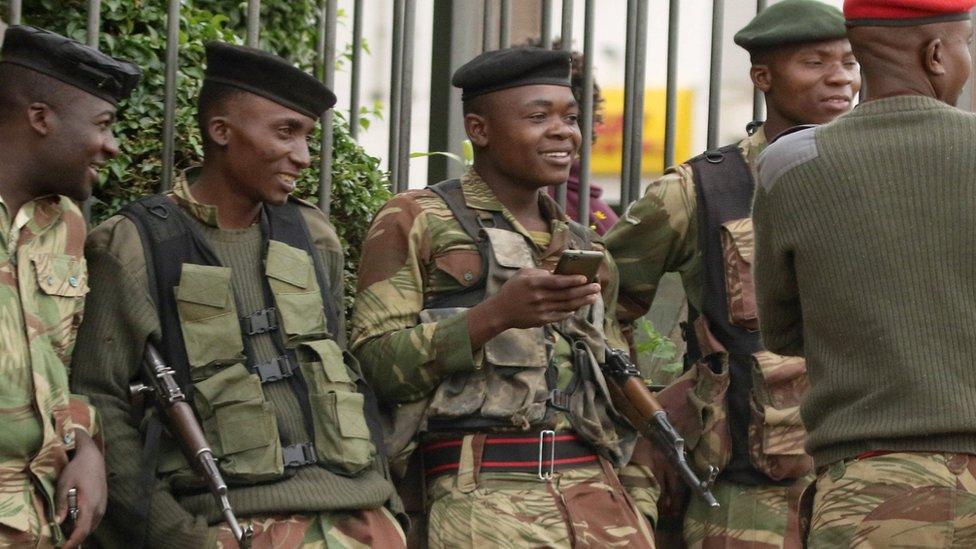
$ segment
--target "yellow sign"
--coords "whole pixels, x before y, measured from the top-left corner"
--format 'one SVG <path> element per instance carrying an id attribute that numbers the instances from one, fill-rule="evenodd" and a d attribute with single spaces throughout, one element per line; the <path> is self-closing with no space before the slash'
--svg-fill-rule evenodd
<path id="1" fill-rule="evenodd" d="M 624 117 L 624 89 L 601 89 L 605 101 L 604 123 L 597 128 L 597 140 L 592 149 L 591 170 L 595 174 L 620 175 L 622 159 Z M 645 90 L 644 100 L 642 174 L 657 174 L 663 171 L 666 100 L 666 91 L 661 88 Z M 690 89 L 678 90 L 676 107 L 675 161 L 680 162 L 690 157 L 693 93 Z"/>

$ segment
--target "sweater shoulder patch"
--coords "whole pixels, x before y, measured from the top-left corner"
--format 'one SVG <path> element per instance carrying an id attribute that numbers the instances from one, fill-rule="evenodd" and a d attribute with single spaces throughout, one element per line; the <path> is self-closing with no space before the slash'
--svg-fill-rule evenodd
<path id="1" fill-rule="evenodd" d="M 758 159 L 758 175 L 759 183 L 767 192 L 771 191 L 776 182 L 787 172 L 800 165 L 815 159 L 819 156 L 816 140 L 816 127 L 811 127 L 783 135 L 765 149 Z"/>

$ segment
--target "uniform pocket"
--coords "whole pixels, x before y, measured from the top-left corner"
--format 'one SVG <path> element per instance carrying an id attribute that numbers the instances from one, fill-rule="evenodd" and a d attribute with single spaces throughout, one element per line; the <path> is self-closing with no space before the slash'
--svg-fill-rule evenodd
<path id="1" fill-rule="evenodd" d="M 202 421 L 205 433 L 218 459 L 221 470 L 233 479 L 251 482 L 270 480 L 280 477 L 283 473 L 282 449 L 273 407 L 265 401 L 260 382 L 256 375 L 249 374 L 242 364 L 235 364 L 217 372 L 213 376 L 195 383 L 195 402 Z"/>
<path id="2" fill-rule="evenodd" d="M 324 307 L 311 256 L 305 251 L 274 240 L 269 240 L 266 268 L 266 274 L 282 323 L 282 327 L 286 342 L 290 344 L 301 340 L 324 338 L 327 334 Z"/>
<path id="3" fill-rule="evenodd" d="M 179 285 L 174 289 L 186 351 L 191 366 L 198 368 L 217 363 L 231 363 L 243 360 L 243 345 L 240 325 L 231 287 L 231 270 L 226 267 L 183 264 Z"/>
<path id="4" fill-rule="evenodd" d="M 731 437 L 729 432 L 726 400 L 730 379 L 729 355 L 717 352 L 698 361 L 693 367 L 697 372 L 696 380 L 693 388 L 688 394 L 689 405 L 696 412 L 693 416 L 694 420 L 688 436 L 688 447 L 692 463 L 698 471 L 707 471 L 711 465 L 723 470 L 731 458 Z"/>
<path id="5" fill-rule="evenodd" d="M 529 368 L 542 368 L 548 365 L 544 327 L 522 329 L 514 328 L 505 331 L 488 341 L 483 347 L 486 361 L 497 366 Z M 521 268 L 532 268 L 536 266 L 531 249 L 523 236 L 516 232 L 492 228 L 484 229 L 491 243 L 492 256 L 487 285 L 487 295 L 492 295 Z"/>
<path id="6" fill-rule="evenodd" d="M 754 253 L 754 243 L 753 224 L 751 218 L 744 218 L 723 223 L 720 230 L 723 252 L 727 301 L 730 324 L 753 331 L 758 330 L 758 321 L 755 288 L 751 272 Z"/>
<path id="7" fill-rule="evenodd" d="M 85 258 L 66 254 L 35 253 L 30 255 L 30 260 L 34 267 L 39 294 L 37 299 L 38 317 L 44 326 L 40 331 L 47 337 L 56 353 L 63 363 L 68 364 L 82 317 L 84 297 L 89 291 Z"/>
<path id="8" fill-rule="evenodd" d="M 318 459 L 327 467 L 348 474 L 358 473 L 371 464 L 376 453 L 365 418 L 364 407 L 364 396 L 356 390 L 355 380 L 359 377 L 356 368 L 347 366 L 346 362 L 354 360 L 349 353 L 344 353 L 332 340 L 319 340 L 301 344 L 298 349 L 301 369 L 309 388 L 309 398 L 313 413 L 314 439 Z"/>
<path id="9" fill-rule="evenodd" d="M 797 478 L 807 474 L 813 467 L 812 459 L 804 451 L 805 430 L 800 417 L 799 406 L 808 384 L 804 359 L 796 357 L 785 357 L 765 351 L 753 354 L 753 388 L 751 402 L 751 420 L 748 432 L 750 459 L 756 468 L 774 480 Z"/>

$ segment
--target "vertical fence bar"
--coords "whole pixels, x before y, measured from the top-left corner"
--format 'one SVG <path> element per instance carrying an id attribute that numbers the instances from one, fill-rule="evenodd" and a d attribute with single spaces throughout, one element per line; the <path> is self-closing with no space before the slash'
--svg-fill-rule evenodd
<path id="1" fill-rule="evenodd" d="M 511 17 L 512 9 L 510 0 L 499 0 L 500 5 L 499 28 L 499 49 L 502 49 L 510 47 L 511 39 Z"/>
<path id="2" fill-rule="evenodd" d="M 628 193 L 632 200 L 639 196 L 642 171 L 643 146 L 644 100 L 647 36 L 648 30 L 648 16 L 649 0 L 639 0 L 637 8 L 636 33 L 636 44 L 634 54 L 634 63 L 633 84 L 635 92 L 633 100 L 634 118 L 632 132 L 630 174 L 628 180 L 629 188 Z"/>
<path id="3" fill-rule="evenodd" d="M 360 127 L 359 119 L 360 115 L 360 95 L 362 64 L 361 60 L 363 25 L 363 0 L 355 0 L 354 4 L 352 40 L 353 45 L 350 75 L 350 97 L 349 128 L 350 136 L 353 140 L 357 140 Z"/>
<path id="4" fill-rule="evenodd" d="M 99 40 L 100 22 L 101 0 L 88 0 L 86 36 L 86 44 L 90 47 L 98 49 Z"/>
<path id="5" fill-rule="evenodd" d="M 627 9 L 625 45 L 625 70 L 623 132 L 622 138 L 622 153 L 620 187 L 620 206 L 625 206 L 631 202 L 629 179 L 631 173 L 633 129 L 634 123 L 634 98 L 635 94 L 634 79 L 637 13 L 638 4 L 639 0 L 627 0 Z"/>
<path id="6" fill-rule="evenodd" d="M 764 106 L 763 99 L 763 95 L 761 91 L 757 89 L 754 89 L 753 94 L 753 121 L 759 121 L 764 119 L 763 106 Z M 757 14 L 764 10 L 768 4 L 767 0 L 757 0 L 756 5 L 756 12 Z"/>
<path id="7" fill-rule="evenodd" d="M 542 48 L 548 49 L 552 47 L 552 0 L 542 0 L 541 11 L 540 34 L 540 44 Z"/>
<path id="8" fill-rule="evenodd" d="M 492 49 L 493 39 L 493 25 L 494 17 L 493 0 L 483 0 L 483 23 L 482 50 L 483 52 Z"/>
<path id="9" fill-rule="evenodd" d="M 21 24 L 22 5 L 21 0 L 10 0 L 9 9 L 9 25 L 17 25 Z"/>
<path id="10" fill-rule="evenodd" d="M 595 6 L 596 0 L 585 0 L 584 7 L 584 68 L 583 101 L 582 154 L 579 178 L 578 201 L 578 221 L 585 226 L 589 226 L 590 165 L 591 161 L 593 122 L 593 70 L 595 19 Z"/>
<path id="11" fill-rule="evenodd" d="M 398 179 L 397 192 L 406 191 L 409 187 L 410 139 L 411 129 L 414 35 L 416 7 L 416 0 L 405 0 L 403 16 L 403 43 L 402 48 L 400 108 L 399 114 L 398 163 Z"/>
<path id="12" fill-rule="evenodd" d="M 393 0 L 393 24 L 391 70 L 391 79 L 389 133 L 388 162 L 390 177 L 391 190 L 395 192 L 399 189 L 399 151 L 400 115 L 402 84 L 401 78 L 402 74 L 403 50 L 403 8 L 404 0 Z"/>
<path id="13" fill-rule="evenodd" d="M 320 78 L 329 89 L 334 89 L 337 12 L 337 0 L 322 0 L 320 8 L 319 27 L 319 34 L 317 48 L 318 61 L 320 65 Z M 322 126 L 318 202 L 319 207 L 328 218 L 331 210 L 332 186 L 333 127 L 334 113 L 332 109 L 323 114 L 321 121 Z"/>
<path id="14" fill-rule="evenodd" d="M 667 46 L 666 85 L 666 106 L 664 152 L 664 165 L 662 169 L 666 169 L 675 163 L 677 85 L 677 68 L 679 25 L 679 0 L 669 0 L 669 16 Z"/>
<path id="15" fill-rule="evenodd" d="M 573 0 L 563 0 L 562 4 L 561 19 L 561 32 L 560 36 L 561 44 L 562 51 L 572 51 L 573 23 Z M 556 198 L 557 202 L 561 208 L 565 209 L 567 201 L 567 184 L 564 183 L 557 186 L 556 191 Z"/>
<path id="16" fill-rule="evenodd" d="M 168 0 L 167 31 L 164 100 L 164 116 L 161 191 L 169 190 L 172 186 L 174 167 L 176 91 L 179 38 L 180 12 L 181 0 Z"/>
<path id="17" fill-rule="evenodd" d="M 260 0 L 248 0 L 247 7 L 247 24 L 246 45 L 253 48 L 259 48 L 260 13 L 261 4 Z"/>
<path id="18" fill-rule="evenodd" d="M 723 26 L 724 20 L 724 0 L 713 0 L 711 39 L 710 72 L 709 85 L 707 131 L 707 149 L 714 149 L 717 145 L 720 121 L 721 79 Z"/>

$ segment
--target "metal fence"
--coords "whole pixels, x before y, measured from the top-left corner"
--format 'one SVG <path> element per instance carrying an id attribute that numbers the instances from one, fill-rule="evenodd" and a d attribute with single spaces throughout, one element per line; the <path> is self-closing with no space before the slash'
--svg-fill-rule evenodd
<path id="1" fill-rule="evenodd" d="M 409 179 L 412 91 L 417 0 L 393 0 L 392 21 L 392 60 L 390 77 L 388 163 L 393 191 L 406 190 Z M 642 170 L 643 116 L 649 9 L 650 0 L 627 0 L 626 34 L 623 150 L 621 168 L 621 205 L 625 206 L 638 197 Z M 170 188 L 174 175 L 173 168 L 179 28 L 181 0 L 167 0 L 168 6 L 162 163 L 163 167 L 162 188 Z M 664 136 L 664 168 L 675 162 L 677 54 L 679 39 L 678 25 L 680 0 L 668 0 L 668 18 L 665 127 Z M 723 40 L 724 0 L 712 0 L 712 15 L 707 125 L 707 147 L 718 146 Z M 332 88 L 334 83 L 337 0 L 308 0 L 318 3 L 320 10 L 317 51 L 317 75 Z M 363 20 L 367 14 L 363 0 L 352 0 L 352 42 L 350 108 L 348 115 L 350 132 L 354 140 L 358 135 L 362 68 L 361 47 Z M 511 40 L 512 0 L 480 0 L 483 7 L 482 28 L 482 50 L 509 46 Z M 584 17 L 582 42 L 585 61 L 582 136 L 592 136 L 593 118 L 593 44 L 596 0 L 582 0 Z M 319 202 L 321 208 L 328 213 L 331 201 L 332 112 L 323 117 Z M 591 139 L 583 139 L 579 194 L 579 220 L 588 223 L 590 176 Z M 246 4 L 246 44 L 256 47 L 259 43 L 261 0 L 248 0 Z M 540 0 L 541 20 L 538 37 L 543 46 L 552 47 L 555 12 L 553 0 Z M 560 26 L 562 47 L 568 49 L 572 45 L 574 0 L 561 0 Z M 101 0 L 88 0 L 87 43 L 98 48 Z M 9 0 L 9 23 L 21 23 L 21 0 Z M 756 91 L 753 103 L 754 116 L 758 119 L 762 113 L 762 96 Z M 565 206 L 566 190 L 563 184 L 556 195 L 559 202 Z M 757 0 L 756 11 L 763 9 L 767 1 Z M 432 119 L 431 125 L 443 122 Z"/>

